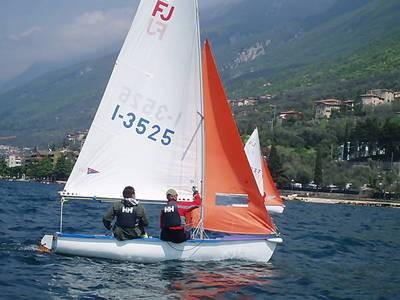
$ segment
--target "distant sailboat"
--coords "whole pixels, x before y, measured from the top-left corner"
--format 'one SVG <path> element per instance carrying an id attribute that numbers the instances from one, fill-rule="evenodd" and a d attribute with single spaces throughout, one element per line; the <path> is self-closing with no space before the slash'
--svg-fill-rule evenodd
<path id="1" fill-rule="evenodd" d="M 122 188 L 127 185 L 134 185 L 141 201 L 147 203 L 163 203 L 165 189 L 175 187 L 182 198 L 191 198 L 190 190 L 193 185 L 200 186 L 203 200 L 199 215 L 192 215 L 198 237 L 177 245 L 154 238 L 144 238 L 120 242 L 110 236 L 62 233 L 62 208 L 59 233 L 44 236 L 41 243 L 43 247 L 62 254 L 150 262 L 175 259 L 204 261 L 208 260 L 237 259 L 267 262 L 271 257 L 277 244 L 282 242 L 270 217 L 264 207 L 264 200 L 260 195 L 242 146 L 208 42 L 205 43 L 201 60 L 198 8 L 197 0 L 147 0 L 141 1 L 133 23 L 121 51 L 80 155 L 62 194 L 61 209 L 65 200 L 84 199 L 102 201 L 120 201 Z M 219 238 L 207 238 L 205 230 L 235 234 Z M 233 207 L 231 202 L 239 198 L 248 203 L 247 207 Z"/>
<path id="2" fill-rule="evenodd" d="M 285 207 L 283 201 L 277 188 L 273 180 L 270 172 L 266 162 L 262 155 L 260 144 L 259 140 L 258 129 L 256 128 L 248 140 L 245 145 L 245 149 L 246 155 L 250 165 L 258 187 L 260 194 L 264 196 L 265 201 L 265 205 L 267 209 L 270 213 L 283 213 Z"/>

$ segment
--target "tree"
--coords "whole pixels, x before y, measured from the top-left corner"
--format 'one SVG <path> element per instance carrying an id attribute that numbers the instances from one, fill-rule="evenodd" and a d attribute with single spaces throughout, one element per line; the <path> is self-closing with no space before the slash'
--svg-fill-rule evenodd
<path id="1" fill-rule="evenodd" d="M 39 162 L 36 167 L 36 174 L 34 174 L 37 178 L 41 179 L 42 178 L 50 178 L 53 172 L 53 164 L 50 158 L 45 158 Z"/>
<path id="2" fill-rule="evenodd" d="M 343 143 L 343 147 L 342 160 L 347 160 L 349 156 L 350 150 L 350 138 L 351 126 L 349 122 L 346 122 L 344 130 L 343 137 L 342 137 L 338 139 Z"/>
<path id="3" fill-rule="evenodd" d="M 382 147 L 386 150 L 385 158 L 388 160 L 399 160 L 400 156 L 400 118 L 396 118 L 387 119 L 384 124 L 382 129 L 382 133 L 380 137 L 380 143 Z"/>
<path id="4" fill-rule="evenodd" d="M 0 160 L 0 176 L 8 176 L 9 172 L 8 174 L 8 168 L 5 161 L 1 159 Z"/>
<path id="5" fill-rule="evenodd" d="M 278 153 L 275 145 L 272 145 L 269 157 L 268 164 L 269 168 L 271 172 L 271 175 L 275 183 L 279 185 L 285 183 L 286 179 L 284 175 L 284 172 L 282 164 Z"/>
<path id="6" fill-rule="evenodd" d="M 15 167 L 9 168 L 9 173 L 10 177 L 15 178 L 21 178 L 24 173 L 24 167 L 20 166 Z"/>
<path id="7" fill-rule="evenodd" d="M 36 170 L 37 165 L 31 162 L 27 163 L 26 162 L 24 169 L 25 169 L 25 173 L 27 177 L 31 178 L 35 178 L 36 176 Z"/>
<path id="8" fill-rule="evenodd" d="M 57 160 L 54 169 L 53 176 L 54 176 L 56 180 L 67 180 L 68 177 L 72 170 L 73 165 L 70 159 L 64 155 L 61 155 Z"/>
<path id="9" fill-rule="evenodd" d="M 319 187 L 321 186 L 323 181 L 322 164 L 322 152 L 320 148 L 318 148 L 316 154 L 315 166 L 314 173 L 314 183 Z"/>
<path id="10" fill-rule="evenodd" d="M 307 170 L 305 169 L 301 169 L 297 171 L 296 182 L 301 182 L 299 183 L 305 184 L 309 183 L 311 179 L 311 172 L 307 172 Z"/>
<path id="11" fill-rule="evenodd" d="M 242 136 L 241 134 L 241 139 L 243 144 L 247 144 L 246 143 L 250 137 L 251 136 L 247 134 L 243 134 Z"/>

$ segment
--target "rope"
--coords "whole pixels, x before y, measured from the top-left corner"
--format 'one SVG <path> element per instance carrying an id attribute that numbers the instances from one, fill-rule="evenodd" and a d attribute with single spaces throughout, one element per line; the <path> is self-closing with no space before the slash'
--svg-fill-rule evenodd
<path id="1" fill-rule="evenodd" d="M 176 243 L 168 242 L 166 243 L 173 249 L 177 251 L 185 252 L 186 251 L 192 251 L 192 250 L 197 248 L 201 245 L 200 244 L 204 243 L 201 241 L 199 242 L 194 246 L 189 249 L 180 249 L 173 247 L 173 243 L 174 244 Z"/>

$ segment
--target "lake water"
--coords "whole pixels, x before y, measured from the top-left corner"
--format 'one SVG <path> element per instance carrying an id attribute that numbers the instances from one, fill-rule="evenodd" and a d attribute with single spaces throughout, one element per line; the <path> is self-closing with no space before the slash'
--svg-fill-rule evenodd
<path id="1" fill-rule="evenodd" d="M 59 199 L 56 192 L 63 186 L 31 183 L 0 181 L 0 299 L 214 299 L 400 299 L 400 209 L 314 204 L 289 201 L 284 214 L 274 219 L 284 237 L 284 244 L 278 247 L 270 263 L 262 264 L 239 261 L 205 262 L 166 262 L 154 264 L 143 264 L 38 253 L 35 248 L 42 235 L 58 231 L 59 211 Z M 109 204 L 69 202 L 65 206 L 65 232 L 105 233 L 101 219 Z M 159 206 L 146 206 L 151 223 L 150 234 L 158 234 Z"/>

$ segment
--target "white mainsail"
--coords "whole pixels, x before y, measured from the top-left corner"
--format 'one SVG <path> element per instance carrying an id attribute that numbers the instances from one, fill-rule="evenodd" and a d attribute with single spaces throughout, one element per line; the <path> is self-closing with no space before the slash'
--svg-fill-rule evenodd
<path id="1" fill-rule="evenodd" d="M 78 197 L 121 198 L 122 189 L 128 185 L 134 185 L 138 199 L 153 200 L 165 200 L 165 190 L 173 186 L 183 197 L 193 185 L 200 186 L 202 175 L 202 110 L 200 48 L 197 1 L 175 0 L 147 0 L 140 2 L 134 21 L 122 48 L 85 143 L 64 190 L 63 195 L 70 195 Z"/>
<path id="2" fill-rule="evenodd" d="M 251 168 L 259 190 L 261 195 L 264 195 L 264 188 L 262 168 L 261 153 L 261 149 L 259 140 L 258 129 L 256 128 L 253 132 L 248 140 L 245 145 L 244 149 Z"/>

